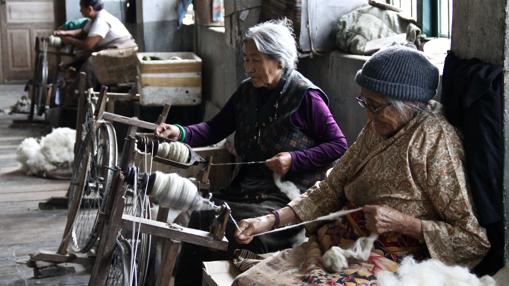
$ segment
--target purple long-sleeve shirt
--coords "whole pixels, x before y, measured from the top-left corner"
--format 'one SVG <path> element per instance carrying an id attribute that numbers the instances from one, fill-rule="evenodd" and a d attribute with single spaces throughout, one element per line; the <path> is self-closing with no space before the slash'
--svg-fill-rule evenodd
<path id="1" fill-rule="evenodd" d="M 319 144 L 306 150 L 289 152 L 292 158 L 291 172 L 298 172 L 315 169 L 329 164 L 343 155 L 347 148 L 347 141 L 340 128 L 334 119 L 328 107 L 317 90 L 308 90 L 304 97 L 302 102 L 297 111 L 291 115 L 291 121 L 307 135 L 315 139 Z M 185 142 L 193 147 L 210 145 L 218 142 L 234 132 L 236 127 L 235 123 L 233 95 L 218 114 L 208 121 L 184 127 L 186 134 Z"/>

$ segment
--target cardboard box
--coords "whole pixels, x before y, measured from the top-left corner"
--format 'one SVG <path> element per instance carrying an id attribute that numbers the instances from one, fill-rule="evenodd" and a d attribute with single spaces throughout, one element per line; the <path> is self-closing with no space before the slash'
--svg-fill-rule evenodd
<path id="1" fill-rule="evenodd" d="M 236 276 L 240 274 L 240 273 L 234 266 L 231 262 L 227 261 L 210 261 L 208 262 L 203 262 L 204 267 L 203 272 L 203 280 L 202 285 L 211 286 L 228 286 L 232 284 Z"/>
<path id="2" fill-rule="evenodd" d="M 202 86 L 201 69 L 202 60 L 192 52 L 169 52 L 165 53 L 137 53 L 138 65 L 138 88 L 140 95 L 140 105 L 156 105 L 161 106 L 165 104 L 178 105 L 197 105 L 201 103 Z"/>

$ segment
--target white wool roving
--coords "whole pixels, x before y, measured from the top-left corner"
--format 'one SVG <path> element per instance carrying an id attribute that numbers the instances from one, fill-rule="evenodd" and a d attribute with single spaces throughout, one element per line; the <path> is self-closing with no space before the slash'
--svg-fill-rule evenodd
<path id="1" fill-rule="evenodd" d="M 16 150 L 17 160 L 22 164 L 22 168 L 26 173 L 28 175 L 40 175 L 44 176 L 48 173 L 60 167 L 70 168 L 74 158 L 73 148 L 75 140 L 75 131 L 69 128 L 57 128 L 45 137 L 41 138 L 40 143 L 34 138 L 27 138 L 23 140 Z"/>
<path id="2" fill-rule="evenodd" d="M 215 209 L 214 204 L 209 200 L 201 197 L 198 191 L 197 186 L 188 179 L 182 177 L 176 173 L 166 174 L 157 170 L 155 173 L 155 180 L 149 196 L 156 200 L 161 206 L 167 207 L 172 209 L 185 211 L 190 209 L 193 210 L 208 210 Z"/>
<path id="3" fill-rule="evenodd" d="M 373 247 L 374 242 L 379 236 L 375 234 L 372 234 L 368 237 L 361 237 L 355 241 L 353 245 L 347 249 L 343 249 L 337 246 L 331 247 L 322 257 L 322 262 L 325 267 L 328 271 L 334 272 L 338 272 L 344 268 L 348 267 L 348 258 L 352 258 L 358 261 L 367 261 Z"/>
<path id="4" fill-rule="evenodd" d="M 278 173 L 273 173 L 273 176 L 275 184 L 280 190 L 283 193 L 287 195 L 290 200 L 292 200 L 300 196 L 300 191 L 296 186 L 295 184 L 290 181 L 282 181 L 281 177 Z"/>
<path id="5" fill-rule="evenodd" d="M 381 271 L 376 274 L 377 280 L 379 286 L 496 286 L 495 280 L 491 277 L 486 275 L 480 278 L 469 272 L 468 268 L 457 266 L 448 266 L 435 259 L 429 259 L 418 263 L 411 257 L 405 257 L 397 272 L 393 273 L 388 271 Z"/>

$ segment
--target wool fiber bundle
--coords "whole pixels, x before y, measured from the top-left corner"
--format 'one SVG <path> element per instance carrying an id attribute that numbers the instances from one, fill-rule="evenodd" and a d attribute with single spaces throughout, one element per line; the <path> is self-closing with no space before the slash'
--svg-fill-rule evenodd
<path id="1" fill-rule="evenodd" d="M 49 134 L 39 140 L 31 137 L 23 140 L 16 150 L 17 159 L 22 165 L 22 169 L 27 175 L 44 176 L 51 176 L 52 173 L 59 169 L 69 170 L 74 158 L 74 153 L 73 151 L 75 139 L 75 130 L 68 128 L 56 128 Z"/>

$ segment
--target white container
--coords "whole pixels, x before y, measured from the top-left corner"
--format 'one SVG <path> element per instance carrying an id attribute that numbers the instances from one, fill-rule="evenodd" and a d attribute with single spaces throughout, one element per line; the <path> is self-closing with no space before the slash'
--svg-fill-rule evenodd
<path id="1" fill-rule="evenodd" d="M 140 95 L 140 104 L 144 105 L 161 106 L 167 104 L 180 106 L 197 105 L 201 103 L 202 86 L 201 67 L 202 60 L 195 54 L 191 52 L 169 52 L 165 53 L 138 53 L 138 88 Z"/>

